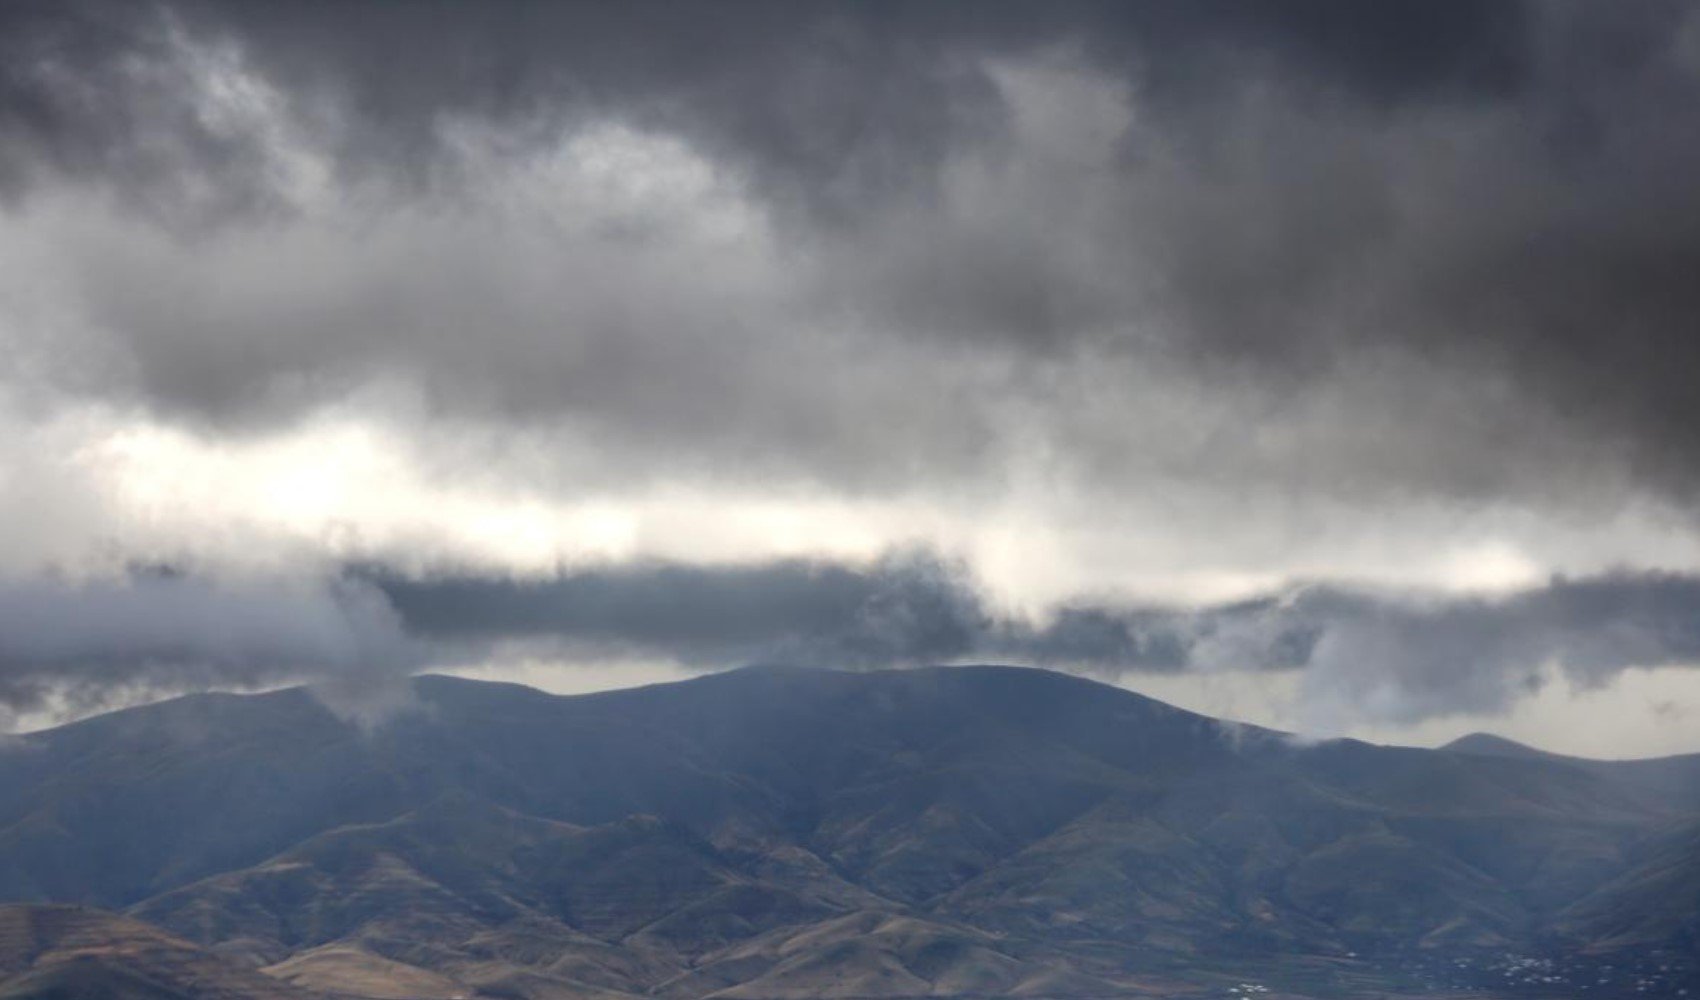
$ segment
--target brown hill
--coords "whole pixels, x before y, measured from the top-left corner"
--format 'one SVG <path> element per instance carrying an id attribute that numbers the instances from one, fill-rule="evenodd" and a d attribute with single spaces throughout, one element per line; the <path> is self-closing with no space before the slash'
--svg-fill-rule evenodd
<path id="1" fill-rule="evenodd" d="M 296 988 L 133 919 L 83 907 L 40 905 L 0 905 L 0 996 L 12 1000 L 60 998 L 102 998 L 106 1000 L 310 1000 L 321 995 Z"/>
<path id="2" fill-rule="evenodd" d="M 120 906 L 228 959 L 307 987 L 371 996 L 668 997 L 1147 995 L 1257 984 L 1303 996 L 1504 988 L 1508 953 L 1549 964 L 1554 986 L 1586 980 L 1599 997 L 1634 975 L 1676 990 L 1697 976 L 1683 913 L 1651 904 L 1689 877 L 1669 832 L 1700 821 L 1680 791 L 1684 764 L 1651 765 L 1643 782 L 1567 759 L 1378 747 L 1346 740 L 1313 745 L 1187 713 L 1118 689 L 1044 671 L 971 667 L 863 674 L 760 668 L 649 688 L 565 699 L 514 686 L 422 677 L 416 709 L 372 730 L 342 724 L 305 691 L 188 698 L 37 734 L 0 759 L 0 895 Z"/>

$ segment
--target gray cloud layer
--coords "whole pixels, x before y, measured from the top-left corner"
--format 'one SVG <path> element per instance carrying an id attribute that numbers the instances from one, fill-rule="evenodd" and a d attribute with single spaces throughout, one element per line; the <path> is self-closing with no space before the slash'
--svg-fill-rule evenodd
<path id="1" fill-rule="evenodd" d="M 378 574 L 376 581 L 411 630 L 448 643 L 516 639 L 559 643 L 567 655 L 660 657 L 715 668 L 753 661 L 875 666 L 990 660 L 1105 673 L 1302 670 L 1307 697 L 1347 716 L 1401 724 L 1454 713 L 1500 713 L 1543 683 L 1553 667 L 1581 688 L 1604 686 L 1626 668 L 1700 664 L 1700 577 L 1624 573 L 1565 581 L 1498 597 L 1463 597 L 1326 586 L 1297 587 L 1265 598 L 1197 609 L 1085 601 L 1064 607 L 1040 624 L 998 612 L 962 569 L 922 552 L 907 552 L 864 566 L 795 561 L 749 566 L 626 565 L 566 573 L 552 580 L 524 582 L 472 577 L 413 580 Z"/>
<path id="2" fill-rule="evenodd" d="M 1691 515 L 1700 479 L 1700 292 L 1700 13 L 1690 4 L 1356 2 L 698 4 L 23 2 L 0 10 L 0 403 L 48 416 L 89 406 L 192 428 L 215 443 L 294 426 L 336 406 L 406 432 L 427 475 L 497 479 L 514 494 L 572 497 L 653 480 L 773 496 L 911 497 L 970 512 L 985 498 L 1054 492 L 1071 517 L 1115 531 L 1123 511 L 1270 524 L 1247 548 L 1303 533 L 1341 509 L 1432 525 L 1486 507 L 1536 513 L 1579 532 L 1643 501 Z M 447 645 L 526 639 L 717 665 L 764 658 L 878 664 L 984 657 L 1111 670 L 1304 669 L 1307 682 L 1386 720 L 1507 707 L 1552 663 L 1588 685 L 1635 664 L 1694 660 L 1696 584 L 1690 576 L 1625 573 L 1539 587 L 1505 598 L 1420 597 L 1325 585 L 1204 611 L 1081 603 L 1036 626 L 998 612 L 959 567 L 917 554 L 862 567 L 806 560 L 735 567 L 638 563 L 572 572 L 546 584 L 359 573 L 338 584 L 215 586 L 177 577 L 0 587 L 0 701 L 26 708 L 57 691 L 237 684 L 417 666 L 409 631 Z"/>
<path id="3" fill-rule="evenodd" d="M 699 456 L 707 468 L 752 461 L 752 474 L 884 488 L 920 477 L 995 479 L 1015 454 L 1036 449 L 1098 489 L 1156 474 L 1376 499 L 1409 493 L 1554 505 L 1620 500 L 1624 481 L 1683 501 L 1697 482 L 1693 269 L 1700 252 L 1698 23 L 1687 5 L 1306 3 L 1287 4 L 527 5 L 20 4 L 8 7 L 0 88 L 0 176 L 15 206 L 70 188 L 117 192 L 130 219 L 40 221 L 65 258 L 86 340 L 74 352 L 24 344 L 38 378 L 223 426 L 288 420 L 375 381 L 415 386 L 439 416 L 565 426 L 606 443 L 601 462 L 625 472 Z M 653 141 L 647 153 L 601 149 L 625 178 L 668 141 L 708 171 L 636 195 L 660 214 L 520 205 L 530 230 L 490 207 L 524 163 L 547 172 L 561 148 L 611 122 Z M 689 218 L 733 212 L 766 242 L 702 243 Z"/>
<path id="4" fill-rule="evenodd" d="M 413 578 L 372 566 L 352 569 L 334 582 L 278 579 L 223 584 L 170 572 L 138 572 L 120 581 L 9 583 L 0 588 L 0 705 L 14 712 L 95 706 L 152 692 L 316 681 L 343 690 L 345 702 L 431 664 L 483 662 L 507 646 L 583 664 L 646 658 L 712 670 L 754 662 L 873 667 L 991 660 L 1107 674 L 1299 671 L 1302 697 L 1314 717 L 1402 724 L 1455 714 L 1502 712 L 1545 682 L 1554 667 L 1581 689 L 1605 686 L 1626 668 L 1700 664 L 1700 577 L 1627 573 L 1564 581 L 1499 597 L 1466 597 L 1322 586 L 1298 587 L 1260 599 L 1200 608 L 1077 601 L 1039 623 L 999 611 L 964 567 L 914 549 L 866 564 L 795 560 L 749 565 L 626 564 L 581 568 L 542 581 L 476 576 Z"/>
<path id="5" fill-rule="evenodd" d="M 1503 93 L 1527 84 L 1532 13 L 1518 4 L 1384 4 L 1372 12 L 1350 2 L 1302 0 L 1279 9 L 1239 0 L 1184 5 L 1065 2 L 1040 8 L 1022 3 L 884 4 L 751 2 L 713 7 L 648 0 L 613 9 L 595 3 L 396 4 L 349 11 L 344 4 L 182 3 L 143 5 L 79 1 L 9 4 L 5 24 L 7 77 L 0 97 L 9 143 L 7 177 L 24 184 L 43 171 L 76 171 L 156 190 L 186 168 L 215 177 L 234 193 L 265 179 L 263 137 L 223 133 L 193 106 L 194 79 L 168 69 L 188 35 L 232 42 L 304 112 L 349 172 L 417 183 L 454 162 L 442 157 L 444 119 L 470 119 L 521 130 L 544 120 L 613 113 L 686 133 L 715 152 L 751 164 L 764 181 L 817 205 L 862 215 L 868 200 L 926 183 L 951 144 L 998 124 L 997 95 L 976 59 L 1069 42 L 1170 102 L 1185 103 L 1235 84 L 1234 63 L 1247 59 L 1376 106 Z"/>

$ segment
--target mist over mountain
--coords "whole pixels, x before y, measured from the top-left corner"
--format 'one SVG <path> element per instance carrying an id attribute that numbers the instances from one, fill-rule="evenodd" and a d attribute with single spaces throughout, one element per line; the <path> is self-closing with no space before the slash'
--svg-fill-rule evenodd
<path id="1" fill-rule="evenodd" d="M 30 735 L 0 754 L 0 899 L 83 905 L 127 914 L 237 970 L 259 970 L 286 986 L 358 996 L 626 997 L 1219 996 L 1250 982 L 1290 996 L 1420 995 L 1457 986 L 1484 996 L 1548 996 L 1586 981 L 1596 996 L 1633 996 L 1643 980 L 1669 995 L 1700 980 L 1694 914 L 1700 911 L 1700 757 L 1606 763 L 1519 752 L 1473 739 L 1437 752 L 1341 741 L 1308 744 L 1269 730 L 1212 720 L 1116 688 L 1049 672 L 986 666 L 862 673 L 759 667 L 672 684 L 565 698 L 507 684 L 423 676 L 410 707 L 376 728 L 343 721 L 306 690 L 186 697 Z"/>

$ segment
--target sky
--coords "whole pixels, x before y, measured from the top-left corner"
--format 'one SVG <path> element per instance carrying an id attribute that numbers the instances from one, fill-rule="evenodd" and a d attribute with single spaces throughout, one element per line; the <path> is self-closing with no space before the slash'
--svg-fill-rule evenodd
<path id="1" fill-rule="evenodd" d="M 384 704 L 402 677 L 442 669 L 583 691 L 768 661 L 847 669 L 999 661 L 1077 671 L 1195 708 L 1310 734 L 1432 744 L 1477 728 L 1597 757 L 1700 750 L 1700 5 L 1658 2 L 1204 2 L 240 3 L 15 0 L 0 7 L 0 731 L 181 692 L 315 683 L 353 711 Z"/>

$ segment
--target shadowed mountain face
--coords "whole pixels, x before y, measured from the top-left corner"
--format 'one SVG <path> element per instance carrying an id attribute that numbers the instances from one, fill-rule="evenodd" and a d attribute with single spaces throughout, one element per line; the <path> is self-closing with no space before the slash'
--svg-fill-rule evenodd
<path id="1" fill-rule="evenodd" d="M 508 685 L 422 677 L 414 707 L 375 729 L 345 725 L 304 691 L 191 697 L 35 734 L 0 755 L 0 899 L 82 903 L 120 910 L 295 987 L 369 996 L 884 997 L 938 995 L 1213 995 L 1250 981 L 1298 996 L 1465 988 L 1536 997 L 1585 978 L 1596 997 L 1695 987 L 1700 758 L 1602 764 L 1468 743 L 1438 752 L 1346 742 L 1301 745 L 1269 731 L 1215 722 L 1105 685 L 1036 670 L 968 667 L 858 674 L 758 668 L 650 688 L 566 698 Z"/>

